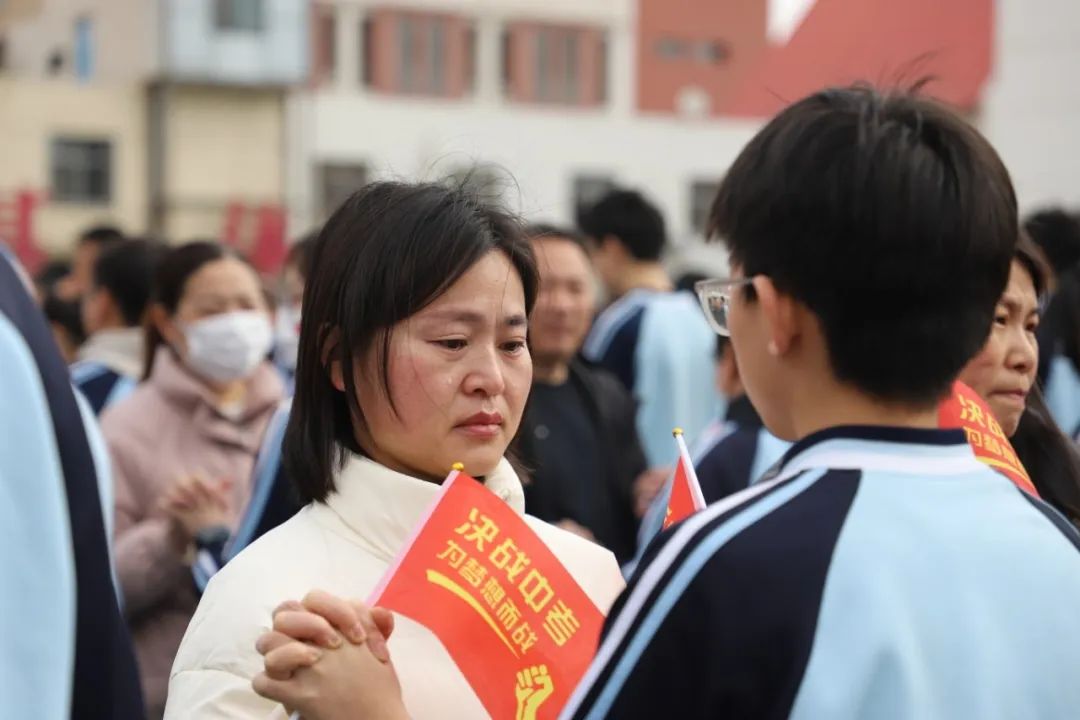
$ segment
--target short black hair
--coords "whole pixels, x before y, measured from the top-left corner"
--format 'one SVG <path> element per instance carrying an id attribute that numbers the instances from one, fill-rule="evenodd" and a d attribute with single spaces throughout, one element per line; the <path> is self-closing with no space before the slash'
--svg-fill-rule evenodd
<path id="1" fill-rule="evenodd" d="M 525 229 L 525 233 L 530 240 L 535 240 L 547 238 L 565 239 L 577 245 L 588 255 L 590 248 L 589 239 L 582 233 L 572 228 L 561 226 L 551 223 L 541 223 L 528 224 Z"/>
<path id="2" fill-rule="evenodd" d="M 102 247 L 122 241 L 125 237 L 122 231 L 117 227 L 110 225 L 97 225 L 84 230 L 79 237 L 79 244 L 95 244 Z"/>
<path id="3" fill-rule="evenodd" d="M 667 242 L 664 218 L 659 209 L 638 192 L 625 189 L 616 189 L 611 191 L 590 207 L 584 210 L 578 218 L 578 224 L 583 232 L 598 242 L 609 236 L 615 237 L 637 260 L 655 261 L 661 258 Z"/>
<path id="4" fill-rule="evenodd" d="M 1055 274 L 1061 274 L 1080 263 L 1080 222 L 1075 215 L 1071 214 L 1060 208 L 1048 208 L 1030 215 L 1024 222 L 1024 228 L 1041 250 L 1052 267 Z"/>
<path id="5" fill-rule="evenodd" d="M 503 252 L 521 277 L 528 313 L 535 305 L 538 283 L 535 259 L 528 240 L 516 216 L 483 201 L 464 187 L 430 183 L 374 182 L 355 193 L 328 219 L 315 244 L 311 274 L 305 286 L 294 399 L 284 441 L 283 463 L 304 502 L 323 501 L 335 488 L 334 476 L 347 452 L 364 453 L 355 440 L 352 418 L 364 418 L 356 399 L 355 368 L 367 351 L 376 350 L 378 379 L 393 408 L 393 397 L 388 384 L 390 329 L 435 301 L 490 251 Z M 339 361 L 346 392 L 335 390 L 325 366 L 330 361 Z M 334 332 L 340 333 L 339 341 L 328 352 L 327 343 Z"/>
<path id="6" fill-rule="evenodd" d="M 74 344 L 78 345 L 85 341 L 85 331 L 81 321 L 80 304 L 78 300 L 65 300 L 50 292 L 45 296 L 42 306 L 42 311 L 48 321 L 63 328 Z"/>
<path id="7" fill-rule="evenodd" d="M 930 406 L 946 394 L 959 371 L 980 350 L 989 333 L 996 304 L 1005 288 L 1019 233 L 1016 197 L 1008 172 L 990 144 L 955 112 L 914 92 L 881 93 L 865 85 L 823 90 L 791 105 L 766 125 L 738 156 L 722 183 L 711 211 L 710 236 L 720 235 L 746 276 L 768 275 L 779 290 L 804 303 L 820 319 L 835 376 L 877 399 L 921 408 Z M 752 287 L 744 295 L 753 300 Z"/>
<path id="8" fill-rule="evenodd" d="M 108 247 L 97 260 L 94 267 L 93 282 L 95 288 L 106 290 L 117 305 L 127 326 L 132 327 L 140 325 L 150 300 L 157 264 L 165 253 L 165 247 L 160 243 L 146 239 L 130 239 Z"/>

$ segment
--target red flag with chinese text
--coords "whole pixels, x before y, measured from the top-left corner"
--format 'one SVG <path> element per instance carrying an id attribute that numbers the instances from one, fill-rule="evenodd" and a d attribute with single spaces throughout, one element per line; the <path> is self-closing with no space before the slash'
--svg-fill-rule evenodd
<path id="1" fill-rule="evenodd" d="M 702 491 L 689 452 L 682 434 L 681 430 L 675 430 L 674 435 L 678 446 L 679 454 L 674 473 L 672 477 L 668 505 L 663 525 L 663 530 L 706 507 Z"/>
<path id="2" fill-rule="evenodd" d="M 525 520 L 473 478 L 455 470 L 444 483 L 438 497 L 373 594 L 370 604 L 385 607 L 423 624 L 439 638 L 490 715 L 498 720 L 555 720 L 595 655 L 604 616 Z"/>
<path id="3" fill-rule="evenodd" d="M 986 402 L 971 388 L 958 381 L 953 386 L 952 394 L 939 405 L 939 426 L 943 428 L 958 428 L 964 430 L 968 441 L 978 459 L 1007 477 L 1024 490 L 1037 497 L 1037 492 L 1029 476 Z"/>

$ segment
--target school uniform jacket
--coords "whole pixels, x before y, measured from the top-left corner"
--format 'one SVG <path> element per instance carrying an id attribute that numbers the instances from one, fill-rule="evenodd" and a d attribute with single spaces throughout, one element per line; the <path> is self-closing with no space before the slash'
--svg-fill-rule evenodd
<path id="1" fill-rule="evenodd" d="M 1060 515 L 975 458 L 962 432 L 889 428 L 833 428 L 805 439 L 789 450 L 779 475 L 710 506 L 669 531 L 652 546 L 608 619 L 597 657 L 563 714 L 563 718 L 759 718 L 913 720 L 952 719 L 1051 719 L 1076 717 L 1080 702 L 1080 612 L 1080 537 Z"/>

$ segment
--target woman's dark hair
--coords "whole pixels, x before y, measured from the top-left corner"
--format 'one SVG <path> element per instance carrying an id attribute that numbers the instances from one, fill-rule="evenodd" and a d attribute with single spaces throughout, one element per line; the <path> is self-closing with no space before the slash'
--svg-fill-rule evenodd
<path id="1" fill-rule="evenodd" d="M 1080 525 L 1080 454 L 1074 444 L 1059 428 L 1045 404 L 1041 391 L 1036 383 L 1029 395 L 1026 407 L 1016 431 L 1010 440 L 1014 449 L 1041 497 L 1065 515 L 1075 524 Z M 1051 271 L 1038 248 L 1027 234 L 1022 232 L 1015 258 L 1030 274 L 1037 296 L 1041 297 L 1047 292 Z"/>
<path id="2" fill-rule="evenodd" d="M 184 294 L 187 281 L 205 265 L 216 260 L 238 256 L 230 249 L 218 243 L 210 241 L 194 241 L 172 249 L 167 252 L 158 264 L 149 306 L 160 305 L 170 315 L 175 314 Z M 145 324 L 145 348 L 143 380 L 148 379 L 151 375 L 157 350 L 165 341 L 152 318 L 148 315 Z"/>
<path id="3" fill-rule="evenodd" d="M 310 276 L 304 291 L 295 395 L 284 442 L 283 461 L 304 502 L 322 501 L 335 489 L 334 477 L 348 451 L 364 454 L 354 437 L 352 417 L 364 418 L 356 398 L 355 369 L 369 350 L 376 350 L 378 379 L 393 409 L 393 399 L 387 379 L 392 328 L 436 300 L 491 250 L 504 253 L 519 275 L 524 288 L 526 311 L 531 313 L 536 298 L 538 282 L 534 253 L 516 217 L 482 201 L 464 188 L 439 184 L 371 183 L 350 197 L 330 218 L 316 240 Z M 332 385 L 327 365 L 339 361 L 345 389 L 342 393 Z"/>
<path id="4" fill-rule="evenodd" d="M 1045 404 L 1041 391 L 1036 384 L 1028 396 L 1027 405 L 1016 432 L 1010 440 L 1017 455 L 1030 477 L 1041 498 L 1052 505 L 1076 525 L 1080 526 L 1080 454 L 1074 444 L 1059 428 Z"/>

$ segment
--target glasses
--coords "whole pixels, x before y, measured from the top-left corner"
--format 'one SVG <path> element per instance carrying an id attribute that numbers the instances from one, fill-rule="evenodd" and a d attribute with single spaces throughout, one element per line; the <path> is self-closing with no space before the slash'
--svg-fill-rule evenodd
<path id="1" fill-rule="evenodd" d="M 708 323 L 716 333 L 726 337 L 730 336 L 728 321 L 732 293 L 737 289 L 752 284 L 752 278 L 742 279 L 713 279 L 696 282 L 694 288 Z"/>

